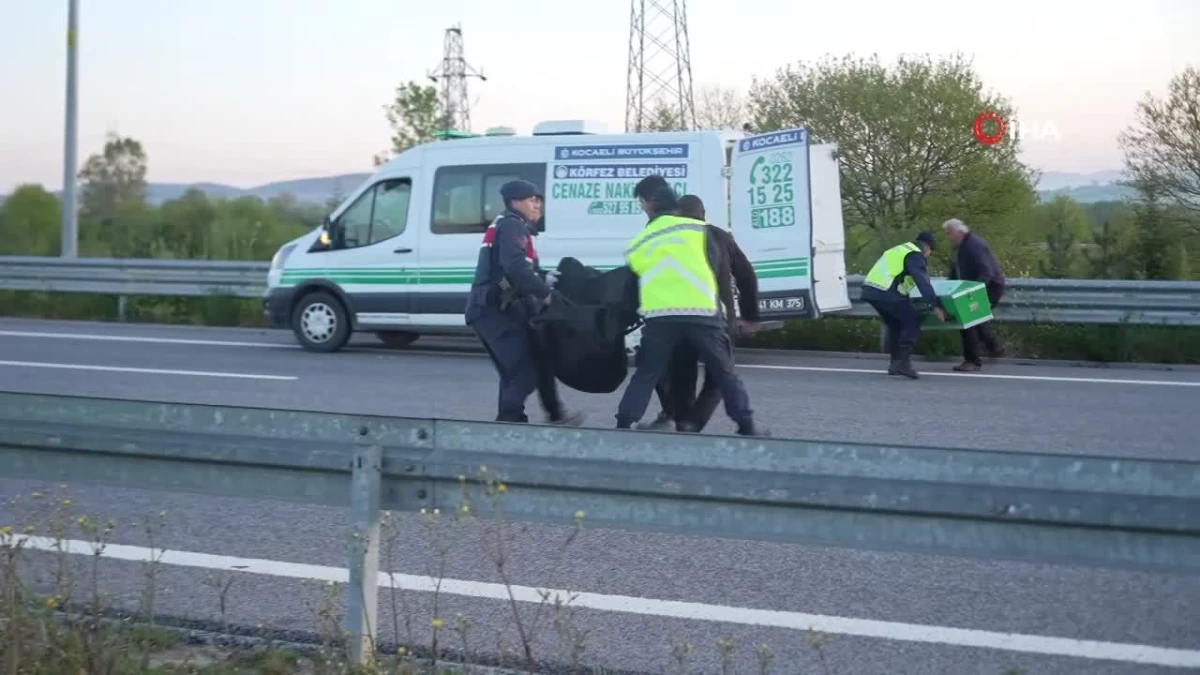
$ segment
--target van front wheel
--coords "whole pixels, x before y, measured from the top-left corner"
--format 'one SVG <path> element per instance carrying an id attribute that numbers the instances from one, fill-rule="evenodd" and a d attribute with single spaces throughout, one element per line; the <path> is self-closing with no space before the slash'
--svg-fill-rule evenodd
<path id="1" fill-rule="evenodd" d="M 351 332 L 348 316 L 344 308 L 337 298 L 325 291 L 317 291 L 304 296 L 294 307 L 292 315 L 292 326 L 295 337 L 303 348 L 310 351 L 327 353 L 340 350 L 349 339 Z"/>

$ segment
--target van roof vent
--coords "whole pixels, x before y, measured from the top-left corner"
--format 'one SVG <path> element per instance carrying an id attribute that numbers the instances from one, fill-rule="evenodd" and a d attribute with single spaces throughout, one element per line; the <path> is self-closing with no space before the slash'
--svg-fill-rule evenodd
<path id="1" fill-rule="evenodd" d="M 535 125 L 532 132 L 533 136 L 566 135 L 585 135 L 604 134 L 608 133 L 606 126 L 603 122 L 584 120 L 550 120 L 541 122 Z"/>

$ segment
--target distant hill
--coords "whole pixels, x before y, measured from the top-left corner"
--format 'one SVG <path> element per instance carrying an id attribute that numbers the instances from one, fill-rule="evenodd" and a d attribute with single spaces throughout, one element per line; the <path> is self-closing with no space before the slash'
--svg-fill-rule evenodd
<path id="1" fill-rule="evenodd" d="M 1116 183 L 1124 179 L 1123 172 L 1119 170 L 1109 170 L 1085 174 L 1062 172 L 1044 172 L 1038 185 L 1039 198 L 1043 201 L 1049 201 L 1058 196 L 1066 196 L 1080 203 L 1089 203 L 1121 200 L 1135 194 L 1134 190 Z"/>
<path id="2" fill-rule="evenodd" d="M 1110 201 L 1120 201 L 1135 195 L 1136 191 L 1129 187 L 1110 183 L 1106 184 L 1087 185 L 1072 187 L 1066 187 L 1055 190 L 1039 190 L 1039 197 L 1042 202 L 1049 201 L 1058 196 L 1066 196 L 1080 203 L 1090 203 Z"/>
<path id="3" fill-rule="evenodd" d="M 244 196 L 254 196 L 265 200 L 282 195 L 289 194 L 302 202 L 323 203 L 336 194 L 346 195 L 352 191 L 371 174 L 363 173 L 299 179 L 269 183 L 251 188 L 242 188 L 216 183 L 197 183 L 193 184 L 171 183 L 149 183 L 147 187 L 147 198 L 152 203 L 157 204 L 180 197 L 189 189 L 199 189 L 214 198 L 234 198 Z"/>
<path id="4" fill-rule="evenodd" d="M 1111 184 L 1122 179 L 1124 173 L 1120 170 L 1106 170 L 1092 173 L 1078 173 L 1047 171 L 1043 173 L 1037 187 L 1040 192 L 1057 191 L 1062 189 L 1083 186 Z"/>
<path id="5" fill-rule="evenodd" d="M 347 195 L 371 175 L 367 173 L 355 173 L 275 182 L 249 188 L 240 188 L 224 184 L 207 182 L 190 184 L 178 183 L 148 183 L 148 198 L 151 203 L 157 204 L 180 197 L 190 188 L 196 188 L 215 198 L 233 198 L 243 196 L 254 196 L 265 200 L 289 193 L 299 201 L 322 204 L 336 194 Z M 1044 172 L 1037 188 L 1042 201 L 1048 201 L 1059 195 L 1065 195 L 1081 203 L 1118 200 L 1133 194 L 1131 189 L 1114 184 L 1123 177 L 1119 169 L 1089 173 Z"/>

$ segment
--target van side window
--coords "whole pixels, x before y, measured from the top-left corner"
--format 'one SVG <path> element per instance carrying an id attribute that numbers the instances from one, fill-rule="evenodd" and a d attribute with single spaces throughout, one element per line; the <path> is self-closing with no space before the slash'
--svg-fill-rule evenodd
<path id="1" fill-rule="evenodd" d="M 544 186 L 546 182 L 546 163 L 474 165 L 444 166 L 435 172 L 431 231 L 435 234 L 482 234 L 491 222 L 504 208 L 499 191 L 501 186 L 510 180 L 521 179 L 527 180 L 539 186 Z M 544 223 L 539 223 L 539 230 L 544 229 Z"/>
<path id="2" fill-rule="evenodd" d="M 382 180 L 360 195 L 338 218 L 338 226 L 334 234 L 332 248 L 339 249 L 353 248 L 375 244 L 402 234 L 406 229 L 411 193 L 411 181 L 406 178 Z"/>

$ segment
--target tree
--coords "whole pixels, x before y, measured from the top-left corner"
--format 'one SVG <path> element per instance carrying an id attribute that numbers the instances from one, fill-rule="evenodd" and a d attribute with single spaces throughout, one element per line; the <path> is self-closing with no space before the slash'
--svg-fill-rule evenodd
<path id="1" fill-rule="evenodd" d="M 1158 202 L 1189 212 L 1196 224 L 1200 225 L 1200 69 L 1189 67 L 1170 80 L 1167 96 L 1161 100 L 1147 93 L 1137 107 L 1136 122 L 1121 133 L 1119 138 L 1125 157 L 1125 165 L 1134 185 L 1153 189 Z"/>
<path id="2" fill-rule="evenodd" d="M 81 197 L 81 210 L 84 217 L 103 224 L 114 222 L 119 213 L 132 207 L 144 206 L 146 198 L 147 157 L 141 144 L 136 140 L 110 133 L 101 153 L 90 155 L 77 177 L 84 182 Z"/>
<path id="3" fill-rule="evenodd" d="M 392 156 L 418 144 L 435 139 L 435 133 L 442 128 L 445 118 L 444 106 L 435 87 L 425 86 L 412 81 L 397 87 L 393 102 L 384 106 L 385 115 L 392 130 L 391 150 L 376 156 L 374 162 L 376 166 L 383 164 Z"/>
<path id="4" fill-rule="evenodd" d="M 1185 264 L 1186 251 L 1181 240 L 1180 219 L 1168 209 L 1163 206 L 1157 182 L 1135 184 L 1139 195 L 1134 206 L 1135 239 L 1131 255 L 1140 278 L 1152 280 L 1165 280 L 1181 278 Z"/>
<path id="5" fill-rule="evenodd" d="M 695 100 L 696 128 L 716 130 L 741 129 L 746 120 L 745 103 L 740 94 L 734 90 L 712 85 L 700 88 Z M 645 131 L 684 131 L 685 127 L 681 122 L 678 107 L 667 99 L 660 98 L 653 102 L 644 122 Z"/>
<path id="6" fill-rule="evenodd" d="M 1135 233 L 1132 212 L 1118 203 L 1118 208 L 1105 215 L 1101 221 L 1091 223 L 1092 243 L 1083 250 L 1092 278 L 1115 279 L 1129 278 L 1134 268 L 1129 255 L 1132 248 Z"/>
<path id="7" fill-rule="evenodd" d="M 738 91 L 713 85 L 702 87 L 698 94 L 696 103 L 697 128 L 719 130 L 741 130 L 748 118 L 745 99 Z"/>
<path id="8" fill-rule="evenodd" d="M 1079 248 L 1087 236 L 1090 224 L 1085 213 L 1078 204 L 1068 197 L 1060 195 L 1048 204 L 1039 205 L 1035 212 L 1035 222 L 1044 234 L 1044 259 L 1039 262 L 1043 276 L 1049 278 L 1069 278 L 1075 270 L 1079 259 Z"/>
<path id="9" fill-rule="evenodd" d="M 848 231 L 848 248 L 861 267 L 870 263 L 883 248 L 912 237 L 919 230 L 933 228 L 954 215 L 977 224 L 1003 220 L 1034 203 L 1033 173 L 1019 162 L 1019 139 L 1007 135 L 996 145 L 983 145 L 972 136 L 974 119 L 983 111 L 993 111 L 1007 119 L 1013 108 L 999 95 L 982 95 L 982 85 L 971 64 L 958 56 L 933 61 L 928 58 L 901 58 L 889 69 L 876 58 L 856 59 L 848 56 L 837 59 L 827 57 L 815 65 L 800 64 L 779 70 L 771 80 L 753 83 L 748 102 L 754 126 L 761 131 L 791 127 L 807 127 L 814 140 L 837 142 L 842 173 L 842 193 Z"/>
<path id="10" fill-rule="evenodd" d="M 678 109 L 662 100 L 656 100 L 653 104 L 643 123 L 644 131 L 651 132 L 679 131 L 685 129 L 681 123 Z"/>
<path id="11" fill-rule="evenodd" d="M 216 218 L 216 208 L 205 192 L 195 188 L 190 188 L 178 198 L 162 204 L 157 213 L 158 235 L 151 250 L 144 254 L 156 257 L 176 257 L 184 259 L 210 259 L 210 243 L 214 233 L 214 222 Z"/>
<path id="12" fill-rule="evenodd" d="M 0 255 L 26 255 L 45 256 L 56 255 L 60 252 L 61 236 L 61 206 L 59 200 L 40 185 L 26 184 L 20 186 L 4 201 L 0 211 Z"/>

